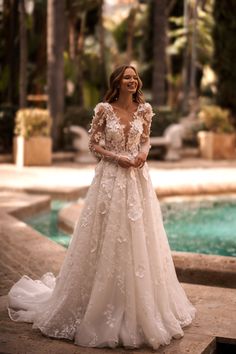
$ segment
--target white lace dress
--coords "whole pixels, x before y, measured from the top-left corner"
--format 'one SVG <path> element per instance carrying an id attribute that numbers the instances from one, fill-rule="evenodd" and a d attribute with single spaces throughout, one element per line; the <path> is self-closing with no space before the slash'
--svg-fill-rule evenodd
<path id="1" fill-rule="evenodd" d="M 50 273 L 45 274 L 40 280 L 33 280 L 25 275 L 12 287 L 8 295 L 9 305 L 8 311 L 12 320 L 19 321 L 33 322 L 33 328 L 38 328 L 47 336 L 69 339 L 82 346 L 95 347 L 123 345 L 134 348 L 146 344 L 156 349 L 161 345 L 169 344 L 172 337 L 178 338 L 183 336 L 182 327 L 189 325 L 195 315 L 195 309 L 188 299 L 176 276 L 169 246 L 164 228 L 159 204 L 152 186 L 146 162 L 141 169 L 132 167 L 128 169 L 122 168 L 113 162 L 101 159 L 96 168 L 94 178 L 87 195 L 84 208 L 75 228 L 67 254 L 59 274 L 56 278 Z M 112 107 L 109 103 L 100 103 L 96 106 L 91 128 L 90 149 L 102 139 L 106 149 L 133 157 L 148 142 L 151 122 L 153 114 L 149 103 L 139 104 L 127 132 Z"/>

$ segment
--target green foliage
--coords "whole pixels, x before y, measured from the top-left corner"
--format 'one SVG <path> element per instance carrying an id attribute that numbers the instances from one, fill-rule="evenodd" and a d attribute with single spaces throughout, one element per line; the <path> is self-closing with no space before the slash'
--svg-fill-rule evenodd
<path id="1" fill-rule="evenodd" d="M 98 88 L 89 81 L 86 81 L 84 84 L 83 89 L 84 103 L 85 107 L 92 107 L 96 105 L 96 104 L 99 100 L 99 96 L 100 96 Z"/>
<path id="2" fill-rule="evenodd" d="M 230 111 L 215 105 L 211 105 L 213 106 L 207 106 L 203 107 L 201 111 L 199 112 L 198 116 L 202 125 L 202 129 L 209 131 L 211 131 L 217 133 L 232 133 L 234 132 L 234 128 L 230 121 Z"/>
<path id="3" fill-rule="evenodd" d="M 69 52 L 64 52 L 64 70 L 65 78 L 66 80 L 70 80 L 74 83 L 76 82 L 78 73 L 78 65 L 76 65 L 75 61 L 70 59 L 68 53 Z"/>
<path id="4" fill-rule="evenodd" d="M 214 24 L 214 20 L 212 10 L 213 5 L 213 1 L 212 0 L 208 0 L 205 5 L 205 6 L 204 10 L 200 8 L 199 7 L 198 14 L 198 21 L 197 26 L 198 30 L 197 35 L 198 60 L 201 66 L 212 63 L 213 49 L 214 49 L 212 36 L 212 32 Z"/>
<path id="5" fill-rule="evenodd" d="M 25 137 L 27 139 L 34 136 L 50 136 L 50 132 L 52 121 L 50 116 L 48 110 L 36 108 L 31 109 L 21 109 L 17 111 L 15 122 L 15 131 L 14 131 L 16 135 Z"/>
<path id="6" fill-rule="evenodd" d="M 72 135 L 69 130 L 69 127 L 74 125 L 76 126 L 80 126 L 86 129 L 87 130 L 89 130 L 90 124 L 92 120 L 93 115 L 93 111 L 92 107 L 87 109 L 82 107 L 76 106 L 69 106 L 66 111 L 65 113 L 63 125 L 62 130 L 63 128 L 63 135 L 62 133 L 63 140 L 62 144 L 64 149 L 69 150 L 73 149 L 72 146 Z"/>
<path id="7" fill-rule="evenodd" d="M 132 36 L 133 43 L 132 44 L 133 48 L 132 59 L 137 60 L 140 64 L 145 58 L 146 52 L 143 44 L 145 40 L 145 33 L 147 26 L 147 11 L 139 8 L 131 8 L 130 12 L 127 18 L 124 18 L 114 29 L 112 33 L 117 45 L 119 52 L 125 53 L 127 49 L 127 42 L 128 42 L 127 38 L 129 35 Z M 129 33 L 130 20 L 133 24 L 132 33 Z M 151 38 L 148 38 L 149 43 Z"/>
<path id="8" fill-rule="evenodd" d="M 212 34 L 212 30 L 214 23 L 212 12 L 212 0 L 206 0 L 204 8 L 198 5 L 197 14 L 197 32 L 196 36 L 197 42 L 196 44 L 197 48 L 197 54 L 198 66 L 203 67 L 203 65 L 208 64 L 211 62 L 213 50 Z M 184 28 L 184 19 L 183 15 L 177 17 L 175 16 L 170 16 L 169 21 L 170 25 L 169 36 L 170 40 L 170 44 L 168 48 L 168 52 L 172 55 L 176 56 L 182 54 L 185 47 L 188 46 L 188 50 L 191 51 L 192 44 L 190 40 L 193 29 L 193 20 L 190 18 L 188 28 Z M 189 4 L 190 8 L 195 4 L 193 3 Z"/>
<path id="9" fill-rule="evenodd" d="M 126 50 L 127 38 L 127 30 L 128 28 L 127 19 L 124 19 L 120 24 L 119 23 L 115 29 L 114 28 L 113 34 L 118 46 L 119 51 L 124 51 Z"/>
<path id="10" fill-rule="evenodd" d="M 218 76 L 217 85 L 217 100 L 220 105 L 228 108 L 236 115 L 236 59 L 236 42 L 235 38 L 236 28 L 236 4 L 235 0 L 222 1 L 220 0 L 215 0 L 214 9 L 215 24 L 213 33 L 214 45 L 214 55 L 213 68 Z M 234 123 L 236 126 L 236 118 L 234 118 Z"/>

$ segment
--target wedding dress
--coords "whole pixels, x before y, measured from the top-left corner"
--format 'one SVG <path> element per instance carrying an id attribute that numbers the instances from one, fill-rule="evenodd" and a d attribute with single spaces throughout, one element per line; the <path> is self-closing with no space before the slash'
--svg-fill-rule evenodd
<path id="1" fill-rule="evenodd" d="M 24 275 L 11 289 L 8 296 L 8 309 L 11 320 L 30 322 L 43 333 L 48 336 L 73 340 L 78 345 L 92 347 L 115 346 L 120 345 L 133 348 L 146 344 L 156 349 L 161 345 L 169 344 L 172 337 L 179 338 L 183 336 L 182 328 L 190 324 L 195 316 L 195 308 L 189 301 L 176 276 L 169 246 L 163 224 L 160 207 L 150 180 L 147 163 L 141 168 L 123 168 L 113 161 L 101 159 L 95 170 L 95 176 L 87 194 L 84 207 L 76 226 L 63 264 L 59 274 L 56 278 L 51 273 L 47 273 L 39 280 L 34 280 Z M 94 151 L 94 146 L 103 140 L 107 150 L 134 158 L 141 149 L 149 149 L 149 139 L 150 127 L 153 114 L 149 103 L 139 104 L 128 127 L 124 126 L 110 103 L 100 103 L 96 106 L 91 128 L 90 148 Z"/>

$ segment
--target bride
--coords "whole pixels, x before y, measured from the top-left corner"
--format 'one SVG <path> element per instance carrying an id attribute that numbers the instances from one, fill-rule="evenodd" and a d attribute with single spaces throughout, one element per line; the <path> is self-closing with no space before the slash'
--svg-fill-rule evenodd
<path id="1" fill-rule="evenodd" d="M 176 276 L 168 242 L 164 228 L 159 204 L 152 186 L 146 161 L 150 147 L 149 140 L 150 127 L 153 114 L 151 104 L 145 103 L 141 90 L 141 81 L 135 68 L 131 66 L 120 66 L 110 76 L 110 87 L 105 97 L 105 101 L 98 104 L 95 109 L 90 131 L 90 148 L 100 159 L 95 171 L 95 176 L 88 192 L 82 213 L 75 227 L 72 239 L 59 274 L 56 278 L 51 273 L 47 273 L 39 280 L 34 280 L 24 275 L 11 289 L 8 295 L 8 310 L 11 320 L 30 322 L 44 334 L 51 337 L 69 339 L 82 346 L 98 347 L 123 345 L 128 348 L 135 348 L 145 344 L 157 349 L 161 345 L 169 344 L 172 337 L 180 339 L 183 335 L 183 328 L 191 323 L 195 315 L 195 309 L 188 299 Z"/>

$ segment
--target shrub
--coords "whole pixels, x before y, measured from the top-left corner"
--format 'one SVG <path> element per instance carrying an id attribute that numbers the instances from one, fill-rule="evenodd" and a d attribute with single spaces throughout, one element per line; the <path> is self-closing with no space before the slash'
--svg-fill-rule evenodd
<path id="1" fill-rule="evenodd" d="M 48 110 L 36 108 L 22 109 L 17 111 L 15 122 L 15 135 L 22 136 L 27 139 L 31 137 L 38 136 L 50 136 L 50 133 L 52 121 L 50 116 Z"/>
<path id="2" fill-rule="evenodd" d="M 217 133 L 232 133 L 234 132 L 234 128 L 230 121 L 230 111 L 226 109 L 222 109 L 222 108 L 216 105 L 211 105 L 213 106 L 207 106 L 203 107 L 201 111 L 199 112 L 198 116 L 202 125 L 201 129 L 204 130 L 211 131 Z"/>

